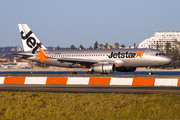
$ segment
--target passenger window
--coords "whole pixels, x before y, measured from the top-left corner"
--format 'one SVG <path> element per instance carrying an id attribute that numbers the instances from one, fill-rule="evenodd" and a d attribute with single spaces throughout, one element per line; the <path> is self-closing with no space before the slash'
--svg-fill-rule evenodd
<path id="1" fill-rule="evenodd" d="M 156 56 L 158 56 L 158 53 L 156 53 Z"/>
<path id="2" fill-rule="evenodd" d="M 159 55 L 162 55 L 162 53 L 159 53 Z"/>

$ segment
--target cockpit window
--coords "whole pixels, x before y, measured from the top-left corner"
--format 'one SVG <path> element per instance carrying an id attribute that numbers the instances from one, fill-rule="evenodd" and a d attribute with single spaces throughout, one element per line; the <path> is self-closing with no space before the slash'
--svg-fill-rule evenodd
<path id="1" fill-rule="evenodd" d="M 156 56 L 163 55 L 165 55 L 165 53 L 156 53 Z"/>

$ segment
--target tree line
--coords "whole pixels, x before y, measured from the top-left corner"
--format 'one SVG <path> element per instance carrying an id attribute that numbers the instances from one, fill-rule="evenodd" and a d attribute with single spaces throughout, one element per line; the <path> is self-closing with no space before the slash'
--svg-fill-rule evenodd
<path id="1" fill-rule="evenodd" d="M 121 46 L 120 44 L 116 42 L 114 45 L 115 46 L 110 45 L 107 43 L 103 44 L 99 44 L 97 40 L 96 42 L 95 42 L 93 47 L 91 46 L 87 49 L 107 49 L 107 45 L 110 49 L 123 48 L 127 47 L 123 44 Z M 72 44 L 69 48 L 62 48 L 65 49 L 86 49 L 82 46 L 84 45 L 80 45 L 78 48 L 74 47 L 76 46 Z M 58 45 L 56 49 L 56 50 L 60 50 L 61 49 L 59 45 Z M 134 48 L 137 48 L 137 46 L 134 42 Z M 131 46 L 128 47 L 131 48 Z"/>

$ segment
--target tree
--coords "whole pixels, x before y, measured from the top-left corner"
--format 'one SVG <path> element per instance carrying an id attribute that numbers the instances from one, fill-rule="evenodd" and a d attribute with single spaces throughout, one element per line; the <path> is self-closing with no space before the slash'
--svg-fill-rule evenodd
<path id="1" fill-rule="evenodd" d="M 94 49 L 98 49 L 98 43 L 97 40 L 94 44 Z"/>
<path id="2" fill-rule="evenodd" d="M 110 49 L 113 49 L 113 46 L 110 45 Z"/>
<path id="3" fill-rule="evenodd" d="M 159 45 L 157 41 L 156 48 L 157 49 L 159 49 Z"/>
<path id="4" fill-rule="evenodd" d="M 178 50 L 180 51 L 179 49 L 180 47 L 180 42 L 177 41 L 179 40 L 175 39 L 175 42 L 174 42 Z"/>
<path id="5" fill-rule="evenodd" d="M 175 48 L 175 52 L 177 56 L 176 60 L 180 60 L 180 55 L 177 45 Z"/>
<path id="6" fill-rule="evenodd" d="M 99 45 L 100 49 L 101 49 L 105 46 L 102 44 Z"/>
<path id="7" fill-rule="evenodd" d="M 72 44 L 70 47 L 70 49 L 76 49 L 76 47 Z"/>
<path id="8" fill-rule="evenodd" d="M 107 42 L 104 46 L 104 48 L 108 49 L 107 48 L 108 45 L 109 47 L 109 45 Z"/>
<path id="9" fill-rule="evenodd" d="M 165 45 L 165 51 L 166 55 L 171 56 L 171 45 L 168 41 Z"/>
<path id="10" fill-rule="evenodd" d="M 172 48 L 171 53 L 171 57 L 173 61 L 175 61 L 177 57 L 176 52 L 175 54 L 175 50 L 176 49 Z"/>
<path id="11" fill-rule="evenodd" d="M 116 42 L 114 45 L 114 48 L 119 48 L 119 43 Z"/>
<path id="12" fill-rule="evenodd" d="M 60 50 L 59 44 L 56 49 L 56 50 Z"/>
<path id="13" fill-rule="evenodd" d="M 134 43 L 134 48 L 138 48 L 136 46 L 136 43 Z"/>
<path id="14" fill-rule="evenodd" d="M 131 46 L 129 46 L 129 49 L 131 49 Z"/>
<path id="15" fill-rule="evenodd" d="M 79 47 L 80 49 L 84 49 L 84 48 L 81 44 Z"/>
<path id="16" fill-rule="evenodd" d="M 89 48 L 90 49 L 92 49 L 91 45 Z"/>
<path id="17" fill-rule="evenodd" d="M 179 52 L 177 47 L 173 48 L 172 47 L 171 53 L 171 57 L 173 61 L 178 60 L 179 60 Z"/>
<path id="18" fill-rule="evenodd" d="M 125 45 L 123 44 L 120 46 L 123 48 L 125 48 Z"/>

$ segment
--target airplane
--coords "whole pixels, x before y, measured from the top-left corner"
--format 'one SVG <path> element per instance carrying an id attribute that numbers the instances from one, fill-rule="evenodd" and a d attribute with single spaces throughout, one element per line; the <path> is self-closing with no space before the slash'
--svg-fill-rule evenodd
<path id="1" fill-rule="evenodd" d="M 27 24 L 18 24 L 22 41 L 24 52 L 13 54 L 21 58 L 48 65 L 53 66 L 69 68 L 88 68 L 88 72 L 86 73 L 92 74 L 95 72 L 105 74 L 111 73 L 115 71 L 122 72 L 133 72 L 135 71 L 137 67 L 149 67 L 166 65 L 172 62 L 172 59 L 161 51 L 156 49 L 135 48 L 129 49 L 79 49 L 57 50 L 48 50 L 40 41 L 28 26 Z"/>

